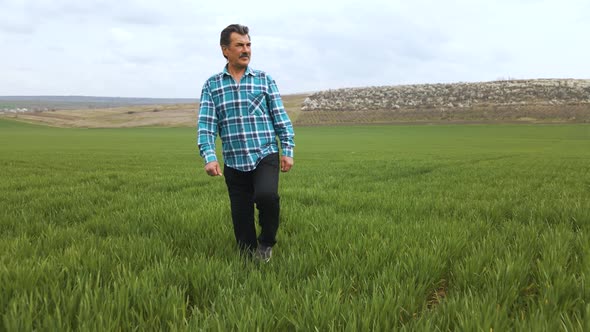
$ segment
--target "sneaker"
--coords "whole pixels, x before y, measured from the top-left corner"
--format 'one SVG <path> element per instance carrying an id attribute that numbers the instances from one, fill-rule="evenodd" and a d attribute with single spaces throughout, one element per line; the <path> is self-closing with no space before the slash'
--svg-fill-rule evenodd
<path id="1" fill-rule="evenodd" d="M 255 257 L 259 260 L 265 262 L 269 262 L 272 256 L 272 247 L 263 245 L 259 245 L 255 253 Z"/>

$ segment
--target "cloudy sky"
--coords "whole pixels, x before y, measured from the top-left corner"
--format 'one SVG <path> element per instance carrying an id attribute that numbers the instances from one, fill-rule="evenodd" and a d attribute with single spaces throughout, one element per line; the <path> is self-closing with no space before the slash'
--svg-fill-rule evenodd
<path id="1" fill-rule="evenodd" d="M 428 83 L 486 81 L 510 78 L 590 78 L 590 0 L 405 0 L 323 1 L 313 0 L 281 1 L 119 0 L 0 0 L 0 95 L 83 95 L 96 96 L 198 98 L 203 82 L 211 75 L 221 70 L 225 63 L 219 47 L 219 33 L 227 24 L 238 23 L 249 25 L 252 44 L 252 67 L 264 70 L 273 76 L 283 94 L 349 87 Z"/>

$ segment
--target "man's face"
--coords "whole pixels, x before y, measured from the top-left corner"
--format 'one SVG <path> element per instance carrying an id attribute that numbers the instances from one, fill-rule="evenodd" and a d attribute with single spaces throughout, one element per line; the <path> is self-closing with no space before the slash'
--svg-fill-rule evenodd
<path id="1" fill-rule="evenodd" d="M 242 35 L 238 33 L 234 32 L 230 35 L 230 45 L 222 48 L 222 52 L 227 58 L 229 65 L 236 68 L 246 68 L 250 62 L 251 52 L 251 43 L 248 35 Z"/>

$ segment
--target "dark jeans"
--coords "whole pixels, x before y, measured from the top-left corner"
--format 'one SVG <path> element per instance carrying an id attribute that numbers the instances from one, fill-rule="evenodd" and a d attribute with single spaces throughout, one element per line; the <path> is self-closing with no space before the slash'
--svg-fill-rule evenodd
<path id="1" fill-rule="evenodd" d="M 266 246 L 273 246 L 276 242 L 276 236 L 279 224 L 280 199 L 278 193 L 279 171 L 279 153 L 274 153 L 262 159 L 254 171 L 243 172 L 224 165 L 224 175 L 228 190 L 231 206 L 231 211 L 235 237 L 240 250 L 255 250 L 259 243 Z M 259 224 L 261 228 L 261 232 L 257 240 L 256 234 L 254 204 L 259 211 Z"/>

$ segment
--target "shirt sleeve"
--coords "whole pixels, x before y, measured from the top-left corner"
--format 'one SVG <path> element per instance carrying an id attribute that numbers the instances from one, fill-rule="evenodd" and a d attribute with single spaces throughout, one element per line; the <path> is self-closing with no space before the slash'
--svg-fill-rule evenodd
<path id="1" fill-rule="evenodd" d="M 215 142 L 217 134 L 217 117 L 209 86 L 209 82 L 206 82 L 203 87 L 200 100 L 200 106 L 198 118 L 197 142 L 200 154 L 206 164 L 210 162 L 217 161 Z"/>
<path id="2" fill-rule="evenodd" d="M 282 151 L 282 155 L 293 158 L 294 156 L 294 132 L 292 124 L 285 109 L 277 86 L 275 82 L 271 77 L 267 75 L 269 91 L 269 108 L 273 123 L 274 129 L 280 141 Z"/>

